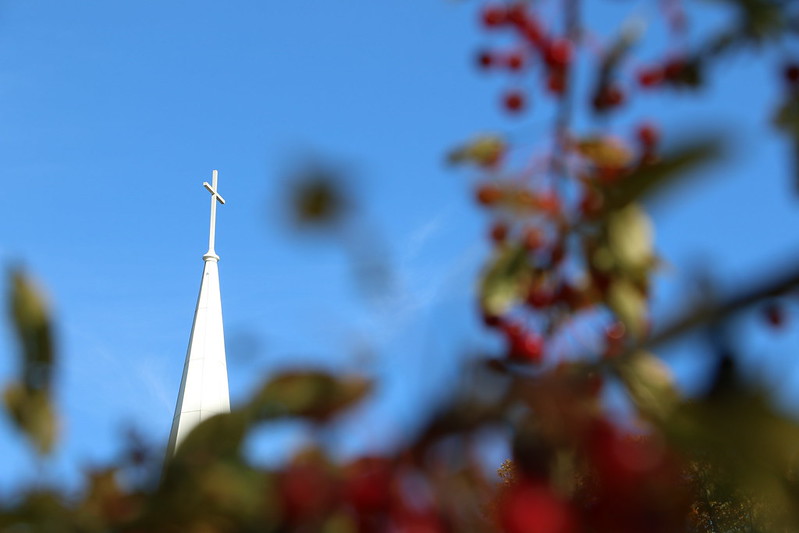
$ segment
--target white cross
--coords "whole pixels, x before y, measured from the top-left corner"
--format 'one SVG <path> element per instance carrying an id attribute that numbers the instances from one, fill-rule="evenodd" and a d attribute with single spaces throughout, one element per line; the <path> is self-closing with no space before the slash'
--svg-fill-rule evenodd
<path id="1" fill-rule="evenodd" d="M 225 199 L 217 192 L 218 170 L 212 170 L 212 185 L 205 181 L 203 185 L 211 194 L 211 209 L 210 224 L 209 249 L 206 256 L 217 257 L 214 250 L 215 238 L 216 211 L 217 203 L 225 204 Z"/>

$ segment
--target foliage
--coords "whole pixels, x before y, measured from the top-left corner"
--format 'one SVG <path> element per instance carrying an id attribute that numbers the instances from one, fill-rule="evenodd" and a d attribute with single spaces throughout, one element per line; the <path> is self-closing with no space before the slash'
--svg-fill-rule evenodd
<path id="1" fill-rule="evenodd" d="M 481 5 L 480 18 L 487 32 L 502 33 L 514 43 L 509 50 L 483 50 L 477 55 L 480 69 L 511 74 L 528 89 L 514 88 L 501 97 L 506 112 L 520 117 L 530 112 L 534 86 L 556 109 L 552 130 L 541 142 L 547 149 L 544 159 L 517 161 L 514 152 L 541 153 L 540 146 L 518 146 L 511 135 L 483 134 L 450 151 L 447 161 L 479 173 L 475 201 L 490 215 L 492 251 L 479 281 L 478 302 L 487 328 L 506 342 L 504 350 L 465 368 L 463 382 L 447 404 L 420 415 L 425 424 L 391 454 L 336 462 L 321 443 L 300 451 L 284 466 L 272 470 L 251 466 L 241 449 L 244 439 L 255 428 L 282 419 L 299 419 L 320 430 L 336 423 L 338 415 L 369 395 L 370 384 L 363 378 L 300 370 L 273 377 L 245 405 L 201 423 L 163 466 L 161 455 L 132 442 L 124 462 L 88 473 L 81 495 L 68 497 L 56 487 L 37 487 L 0 504 L 0 528 L 4 531 L 231 532 L 235 531 L 362 532 L 567 532 L 793 531 L 799 523 L 799 486 L 795 466 L 799 425 L 774 409 L 766 392 L 739 377 L 726 328 L 738 312 L 766 303 L 769 323 L 782 323 L 777 297 L 799 286 L 799 271 L 713 301 L 654 331 L 648 313 L 651 283 L 661 263 L 653 248 L 653 228 L 642 202 L 724 154 L 716 137 L 688 139 L 664 148 L 658 127 L 645 121 L 626 140 L 610 134 L 608 126 L 625 103 L 653 91 L 683 91 L 701 88 L 719 57 L 795 41 L 799 25 L 796 3 L 785 0 L 725 0 L 714 4 L 735 14 L 730 24 L 689 49 L 685 45 L 629 76 L 640 34 L 626 27 L 598 53 L 582 20 L 580 0 L 562 2 L 562 30 L 541 16 L 542 2 L 497 2 Z M 50 314 L 39 291 L 21 272 L 11 273 L 11 315 L 20 345 L 20 377 L 4 390 L 5 410 L 41 455 L 56 445 L 57 423 L 51 393 L 55 358 Z M 689 331 L 705 332 L 708 356 L 718 365 L 704 396 L 681 398 L 664 363 L 654 354 L 661 344 Z M 321 227 L 341 221 L 349 198 L 323 172 L 311 171 L 291 200 L 297 226 Z M 772 121 L 799 148 L 799 65 L 789 61 L 777 80 L 786 90 Z M 507 434 L 513 456 L 493 476 L 481 467 L 480 435 Z M 624 421 L 608 415 L 602 393 L 609 384 L 624 389 L 636 414 Z M 688 18 L 680 0 L 659 3 L 672 41 L 682 43 Z M 574 81 L 579 72 L 594 80 L 584 92 Z M 593 121 L 590 132 L 575 128 L 578 118 Z"/>

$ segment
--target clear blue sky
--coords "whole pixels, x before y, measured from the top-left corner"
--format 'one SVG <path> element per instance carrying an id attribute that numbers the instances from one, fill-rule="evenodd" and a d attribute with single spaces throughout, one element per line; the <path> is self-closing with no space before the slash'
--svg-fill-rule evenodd
<path id="1" fill-rule="evenodd" d="M 475 3 L 344 0 L 280 2 L 137 1 L 129 2 L 43 0 L 0 4 L 0 162 L 3 171 L 0 250 L 2 266 L 21 264 L 46 287 L 56 318 L 60 359 L 57 388 L 64 423 L 59 453 L 46 464 L 44 478 L 72 483 L 83 465 L 109 460 L 117 452 L 124 428 L 134 426 L 154 443 L 167 439 L 207 241 L 208 195 L 201 185 L 214 167 L 220 170 L 219 189 L 229 203 L 219 210 L 217 237 L 233 402 L 275 369 L 302 363 L 341 369 L 364 369 L 381 380 L 375 399 L 346 426 L 351 448 L 383 447 L 407 434 L 418 413 L 451 384 L 459 353 L 489 344 L 474 315 L 473 284 L 486 253 L 484 216 L 471 205 L 470 177 L 446 168 L 443 155 L 453 145 L 479 131 L 509 131 L 533 142 L 547 132 L 553 112 L 544 100 L 523 121 L 508 119 L 496 105 L 501 90 L 513 84 L 504 76 L 486 78 L 472 66 L 475 48 L 493 41 L 476 26 Z M 697 184 L 680 187 L 650 206 L 656 223 L 658 248 L 671 264 L 658 285 L 656 307 L 667 315 L 692 266 L 707 261 L 729 288 L 795 257 L 799 249 L 793 230 L 799 221 L 786 144 L 778 141 L 765 120 L 775 100 L 777 85 L 758 81 L 774 79 L 780 58 L 751 56 L 721 64 L 700 103 L 687 96 L 653 96 L 627 108 L 614 128 L 624 135 L 642 117 L 660 120 L 668 138 L 712 123 L 732 133 L 734 157 Z M 395 290 L 377 301 L 360 298 L 354 280 L 353 254 L 337 244 L 300 242 L 279 223 L 279 201 L 286 165 L 310 153 L 352 169 L 365 239 L 391 267 Z M 36 464 L 7 420 L 0 420 L 0 495 L 11 486 L 39 479 Z M 652 16 L 637 3 L 599 2 L 591 16 L 602 34 L 624 10 Z M 5 323 L 0 330 L 0 382 L 6 383 L 15 370 L 15 348 Z M 754 336 L 762 352 L 797 342 L 788 332 L 777 340 Z M 258 435 L 274 449 L 291 449 L 297 435 Z M 702 25 L 714 25 L 721 20 L 702 13 Z"/>

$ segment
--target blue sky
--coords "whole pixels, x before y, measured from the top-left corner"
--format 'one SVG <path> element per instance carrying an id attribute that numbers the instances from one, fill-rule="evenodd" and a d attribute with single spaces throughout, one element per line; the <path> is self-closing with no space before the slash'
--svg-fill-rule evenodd
<path id="1" fill-rule="evenodd" d="M 480 329 L 473 305 L 473 283 L 486 252 L 485 217 L 472 206 L 469 174 L 446 169 L 443 155 L 453 145 L 481 131 L 509 131 L 533 143 L 547 133 L 553 111 L 543 98 L 523 121 L 506 117 L 496 105 L 502 90 L 514 83 L 504 76 L 486 77 L 472 66 L 476 48 L 498 42 L 478 29 L 474 3 L 343 0 L 192 2 L 167 0 L 128 2 L 43 0 L 0 4 L 0 156 L 4 177 L 0 260 L 4 266 L 23 265 L 47 289 L 57 323 L 60 359 L 58 390 L 64 428 L 59 453 L 40 470 L 6 420 L 0 421 L 0 491 L 41 478 L 73 483 L 82 466 L 112 459 L 126 427 L 135 426 L 154 444 L 167 439 L 207 242 L 208 194 L 201 186 L 215 167 L 220 170 L 219 188 L 228 203 L 219 209 L 217 238 L 233 403 L 275 369 L 298 364 L 364 370 L 380 379 L 376 398 L 347 423 L 346 449 L 380 448 L 406 436 L 419 411 L 445 391 L 463 352 L 492 343 Z M 712 125 L 730 134 L 733 156 L 696 183 L 682 185 L 649 205 L 656 224 L 658 248 L 670 264 L 657 284 L 656 310 L 664 316 L 674 312 L 693 268 L 706 263 L 728 289 L 791 260 L 799 249 L 792 230 L 799 222 L 788 149 L 766 122 L 780 88 L 775 81 L 781 56 L 751 54 L 718 65 L 700 100 L 684 95 L 648 96 L 626 108 L 612 128 L 624 135 L 643 117 L 660 121 L 668 139 Z M 311 155 L 351 170 L 364 240 L 390 267 L 395 289 L 374 300 L 360 297 L 354 280 L 353 253 L 339 242 L 299 240 L 279 220 L 284 171 L 295 161 Z M 641 57 L 655 57 L 662 38 L 648 2 L 597 2 L 589 16 L 602 35 L 627 11 L 650 20 L 656 46 L 642 49 Z M 776 353 L 796 344 L 796 334 L 763 335 L 755 327 L 751 342 L 759 353 Z M 0 330 L 0 382 L 6 383 L 15 370 L 15 346 L 5 323 Z M 297 443 L 297 432 L 261 432 L 258 437 L 277 456 Z M 691 374 L 693 355 L 686 349 L 672 351 L 678 367 Z M 702 11 L 699 29 L 724 20 Z M 750 364 L 768 374 L 777 357 Z"/>

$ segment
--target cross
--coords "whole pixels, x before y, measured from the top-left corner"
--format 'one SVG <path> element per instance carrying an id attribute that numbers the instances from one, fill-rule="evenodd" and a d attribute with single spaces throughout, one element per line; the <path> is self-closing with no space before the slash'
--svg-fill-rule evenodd
<path id="1" fill-rule="evenodd" d="M 218 170 L 212 170 L 212 185 L 205 181 L 203 185 L 211 194 L 211 207 L 210 224 L 209 245 L 209 249 L 206 256 L 214 257 L 218 258 L 215 253 L 214 249 L 215 237 L 216 213 L 217 201 L 221 204 L 225 204 L 225 199 L 217 192 Z"/>

